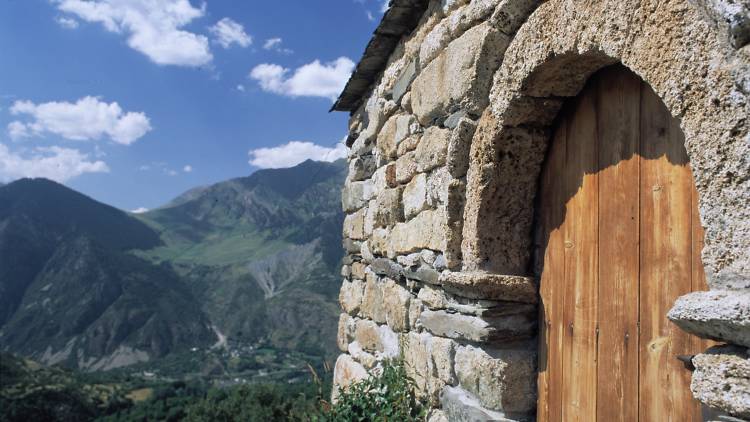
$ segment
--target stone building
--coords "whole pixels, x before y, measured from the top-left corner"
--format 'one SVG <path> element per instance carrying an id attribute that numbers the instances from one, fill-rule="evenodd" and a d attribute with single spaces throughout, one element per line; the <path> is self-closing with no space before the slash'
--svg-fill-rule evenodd
<path id="1" fill-rule="evenodd" d="M 705 418 L 750 418 L 750 4 L 747 0 L 393 0 L 334 109 L 350 112 L 349 173 L 343 193 L 345 249 L 338 343 L 342 352 L 335 365 L 335 392 L 368 374 L 382 358 L 402 356 L 418 395 L 431 405 L 430 420 L 701 420 Z"/>

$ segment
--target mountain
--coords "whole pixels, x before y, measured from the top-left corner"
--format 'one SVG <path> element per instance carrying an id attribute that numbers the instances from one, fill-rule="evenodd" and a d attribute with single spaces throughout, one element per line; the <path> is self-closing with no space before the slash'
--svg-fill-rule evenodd
<path id="1" fill-rule="evenodd" d="M 267 376 L 270 367 L 280 379 L 297 377 L 309 362 L 317 366 L 336 355 L 337 300 L 343 216 L 339 197 L 347 169 L 344 160 L 333 163 L 307 161 L 293 168 L 260 170 L 252 175 L 190 190 L 162 207 L 136 216 L 108 206 L 46 179 L 24 179 L 0 187 L 0 350 L 20 354 L 47 364 L 58 364 L 90 371 L 130 366 L 142 371 L 162 370 L 164 374 L 228 374 L 236 369 L 251 378 Z"/>
<path id="2" fill-rule="evenodd" d="M 164 356 L 175 350 L 210 344 L 217 341 L 209 322 L 192 293 L 169 266 L 158 265 L 133 255 L 129 251 L 155 248 L 163 244 L 157 232 L 142 222 L 127 214 L 46 179 L 23 179 L 0 187 L 0 347 L 51 364 L 58 363 L 89 370 L 108 369 Z"/>
<path id="3" fill-rule="evenodd" d="M 157 263 L 170 263 L 184 279 L 203 305 L 202 309 L 227 341 L 270 346 L 277 349 L 301 351 L 317 356 L 334 357 L 338 309 L 336 301 L 340 281 L 338 274 L 342 254 L 340 244 L 343 219 L 340 203 L 340 191 L 347 173 L 344 160 L 333 163 L 307 161 L 293 168 L 260 170 L 248 176 L 189 191 L 166 206 L 137 216 L 159 232 L 164 244 L 138 255 Z"/>

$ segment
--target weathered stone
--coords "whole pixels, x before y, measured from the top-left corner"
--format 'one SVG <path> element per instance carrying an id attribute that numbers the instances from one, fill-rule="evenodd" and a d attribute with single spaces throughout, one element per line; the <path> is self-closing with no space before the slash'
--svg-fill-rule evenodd
<path id="1" fill-rule="evenodd" d="M 396 138 L 396 123 L 399 115 L 393 115 L 386 122 L 378 136 L 377 141 L 377 149 L 381 157 L 387 160 L 395 159 L 398 142 Z"/>
<path id="2" fill-rule="evenodd" d="M 720 346 L 711 348 L 705 353 L 697 355 L 692 359 L 695 370 L 692 377 L 691 390 L 696 399 L 710 407 L 723 410 L 733 416 L 750 420 L 750 357 L 747 349 L 734 346 Z"/>
<path id="3" fill-rule="evenodd" d="M 371 237 L 368 242 L 368 251 L 372 254 L 372 258 L 370 258 L 370 262 L 374 261 L 377 257 L 388 256 L 389 239 L 390 231 L 384 228 L 379 228 L 373 230 Z"/>
<path id="4" fill-rule="evenodd" d="M 422 328 L 419 322 L 419 318 L 424 308 L 421 300 L 412 298 L 410 301 L 409 312 L 409 326 L 411 330 L 416 331 Z"/>
<path id="5" fill-rule="evenodd" d="M 398 183 L 405 183 L 411 180 L 417 172 L 416 151 L 411 151 L 398 158 L 393 166 L 394 170 L 395 181 Z"/>
<path id="6" fill-rule="evenodd" d="M 337 344 L 341 352 L 347 352 L 350 344 L 354 339 L 354 335 L 356 327 L 356 323 L 354 319 L 349 315 L 345 313 L 342 313 L 339 318 L 337 338 Z"/>
<path id="7" fill-rule="evenodd" d="M 456 380 L 454 370 L 454 359 L 456 343 L 452 340 L 439 337 L 432 337 L 430 346 L 431 358 L 431 364 L 438 379 L 447 384 L 453 384 Z"/>
<path id="8" fill-rule="evenodd" d="M 365 279 L 365 271 L 367 267 L 364 263 L 358 262 L 354 262 L 351 266 L 351 271 L 352 277 L 356 279 L 363 280 Z"/>
<path id="9" fill-rule="evenodd" d="M 351 212 L 361 208 L 366 205 L 369 200 L 374 196 L 375 192 L 372 180 L 365 180 L 367 181 L 353 182 L 344 185 L 342 192 L 342 205 L 345 212 Z"/>
<path id="10" fill-rule="evenodd" d="M 368 274 L 364 289 L 363 298 L 359 314 L 379 323 L 386 323 L 383 295 L 382 290 L 382 286 L 375 276 L 371 276 Z"/>
<path id="11" fill-rule="evenodd" d="M 407 66 L 403 69 L 392 90 L 392 98 L 397 104 L 400 100 L 401 107 L 408 110 L 405 103 L 407 103 L 405 95 L 407 92 L 412 82 L 416 76 L 416 60 L 411 60 Z"/>
<path id="12" fill-rule="evenodd" d="M 428 285 L 424 285 L 419 291 L 417 298 L 421 300 L 423 304 L 432 310 L 438 310 L 445 309 L 448 305 L 448 300 L 445 293 L 441 288 Z"/>
<path id="13" fill-rule="evenodd" d="M 422 261 L 420 252 L 407 255 L 400 255 L 397 257 L 397 261 L 402 267 L 406 268 L 420 265 Z"/>
<path id="14" fill-rule="evenodd" d="M 427 422 L 450 422 L 445 413 L 441 410 L 437 409 L 432 409 L 434 410 L 431 410 L 427 418 Z"/>
<path id="15" fill-rule="evenodd" d="M 370 218 L 366 218 L 366 226 L 371 224 L 372 228 L 381 227 L 388 227 L 404 220 L 401 199 L 401 190 L 397 188 L 395 189 L 386 189 L 380 193 L 371 205 L 372 210 L 368 214 L 372 213 L 371 222 L 367 223 Z M 367 232 L 368 227 L 364 228 Z"/>
<path id="16" fill-rule="evenodd" d="M 371 154 L 366 156 L 357 156 L 352 158 L 349 163 L 349 171 L 348 176 L 351 181 L 361 181 L 370 178 L 377 168 L 375 159 Z"/>
<path id="17" fill-rule="evenodd" d="M 448 171 L 447 167 L 440 167 L 430 172 L 427 181 L 427 201 L 430 207 L 436 207 L 441 204 L 448 205 L 450 193 L 454 180 Z"/>
<path id="18" fill-rule="evenodd" d="M 383 288 L 384 304 L 387 325 L 397 332 L 402 332 L 409 329 L 409 307 L 412 296 L 408 290 L 391 279 L 387 279 Z"/>
<path id="19" fill-rule="evenodd" d="M 409 221 L 405 223 L 399 223 L 395 225 L 390 235 L 389 250 L 396 254 L 407 254 L 422 249 L 443 250 L 445 243 L 445 215 L 443 210 L 438 209 L 436 210 L 425 210 Z"/>
<path id="20" fill-rule="evenodd" d="M 430 338 L 429 334 L 418 334 L 414 332 L 409 332 L 405 337 L 402 347 L 404 351 L 403 360 L 404 358 L 404 365 L 407 375 L 414 381 L 415 387 L 415 394 L 421 398 L 427 398 L 430 393 L 430 354 L 427 348 L 425 338 Z"/>
<path id="21" fill-rule="evenodd" d="M 397 263 L 389 259 L 383 258 L 377 258 L 371 263 L 370 267 L 372 271 L 376 274 L 385 276 L 397 280 L 401 278 L 403 270 Z"/>
<path id="22" fill-rule="evenodd" d="M 486 23 L 470 29 L 460 37 L 449 44 L 447 48 L 422 70 L 412 84 L 412 108 L 421 124 L 427 126 L 434 121 L 451 113 L 451 108 L 463 109 L 473 115 L 479 115 L 489 102 L 487 96 L 494 71 L 498 68 L 509 39 Z"/>
<path id="23" fill-rule="evenodd" d="M 482 406 L 495 410 L 523 414 L 531 412 L 536 407 L 536 388 L 535 383 L 536 361 L 536 354 L 529 350 L 485 350 L 470 346 L 459 346 L 456 351 L 455 360 L 455 371 L 461 386 L 468 391 L 477 396 Z"/>
<path id="24" fill-rule="evenodd" d="M 679 297 L 668 314 L 669 319 L 682 329 L 703 338 L 718 340 L 750 347 L 750 291 L 714 291 L 696 292 Z"/>
<path id="25" fill-rule="evenodd" d="M 456 272 L 444 271 L 440 277 L 440 282 L 446 290 L 468 298 L 476 298 L 516 302 L 537 303 L 537 286 L 532 277 L 498 275 L 480 272 Z"/>
<path id="26" fill-rule="evenodd" d="M 427 175 L 423 173 L 417 175 L 404 187 L 403 194 L 403 209 L 405 219 L 409 219 L 426 209 L 430 208 L 429 198 L 427 192 Z"/>
<path id="27" fill-rule="evenodd" d="M 420 264 L 422 265 L 406 268 L 404 269 L 403 273 L 405 277 L 409 279 L 423 281 L 421 282 L 432 284 L 439 284 L 439 272 L 429 266 L 425 264 Z"/>
<path id="28" fill-rule="evenodd" d="M 451 38 L 447 20 L 442 20 L 428 33 L 421 45 L 419 55 L 419 60 L 420 66 L 426 66 L 442 51 L 449 42 Z"/>
<path id="29" fill-rule="evenodd" d="M 404 156 L 407 152 L 414 151 L 417 147 L 421 139 L 421 135 L 415 134 L 410 136 L 405 139 L 398 145 L 397 149 L 397 153 L 398 157 Z"/>
<path id="30" fill-rule="evenodd" d="M 354 240 L 365 240 L 364 227 L 364 218 L 367 211 L 366 209 L 361 209 L 354 213 L 347 215 L 344 220 L 343 231 L 344 237 Z"/>
<path id="31" fill-rule="evenodd" d="M 345 278 L 345 279 L 349 279 L 351 276 L 351 266 L 349 265 L 342 265 L 341 270 L 341 276 Z"/>
<path id="32" fill-rule="evenodd" d="M 370 320 L 357 320 L 354 337 L 357 342 L 364 350 L 376 352 L 384 350 L 380 337 L 380 333 L 378 328 L 378 324 Z"/>
<path id="33" fill-rule="evenodd" d="M 481 317 L 452 313 L 442 310 L 434 311 L 425 309 L 420 316 L 420 324 L 432 334 L 453 339 L 469 341 L 479 343 L 493 343 L 503 341 L 511 341 L 529 338 L 533 336 L 537 325 L 534 315 L 523 312 L 510 314 L 502 316 L 493 316 Z"/>
<path id="34" fill-rule="evenodd" d="M 336 404 L 336 402 L 341 390 L 345 389 L 352 384 L 366 379 L 368 376 L 367 372 L 363 366 L 357 362 L 348 354 L 340 354 L 337 360 L 334 369 L 332 396 L 332 402 Z"/>
<path id="35" fill-rule="evenodd" d="M 464 422 L 484 422 L 488 421 L 515 422 L 514 419 L 510 419 L 506 418 L 504 413 L 487 409 L 482 407 L 478 399 L 459 387 L 446 386 L 442 391 L 440 397 L 440 403 L 445 415 L 449 421 Z"/>
<path id="36" fill-rule="evenodd" d="M 364 282 L 360 280 L 355 279 L 351 281 L 344 281 L 339 292 L 339 301 L 342 308 L 345 312 L 351 315 L 356 315 L 359 311 L 362 303 L 364 291 Z"/>
<path id="37" fill-rule="evenodd" d="M 363 350 L 361 346 L 357 341 L 354 341 L 350 343 L 349 342 L 347 350 L 349 354 L 353 359 L 361 364 L 368 369 L 372 369 L 377 363 L 377 359 L 374 355 Z"/>
<path id="38" fill-rule="evenodd" d="M 446 269 L 448 265 L 447 259 L 444 254 L 441 254 L 436 256 L 432 264 L 433 267 L 438 271 L 442 271 Z"/>
<path id="39" fill-rule="evenodd" d="M 361 242 L 352 240 L 352 239 L 345 238 L 342 242 L 342 245 L 344 249 L 347 253 L 354 254 L 359 254 L 361 249 Z"/>
<path id="40" fill-rule="evenodd" d="M 407 112 L 411 114 L 413 111 L 412 112 L 411 101 L 411 92 L 407 91 L 403 96 L 401 99 L 401 107 Z M 412 78 L 412 82 L 414 77 L 416 77 L 415 73 Z M 409 85 L 412 84 L 410 80 Z"/>
<path id="41" fill-rule="evenodd" d="M 510 35 L 514 34 L 526 19 L 541 2 L 541 0 L 501 0 L 490 17 L 489 22 L 503 33 Z"/>
<path id="42" fill-rule="evenodd" d="M 369 245 L 369 241 L 364 241 L 362 242 L 361 243 L 360 250 L 360 254 L 363 262 L 367 263 L 371 262 L 375 258 L 371 250 Z"/>
<path id="43" fill-rule="evenodd" d="M 443 129 L 435 127 L 430 127 L 424 132 L 420 141 L 415 151 L 415 157 L 418 172 L 426 172 L 434 168 L 445 164 L 449 140 L 451 135 L 451 131 L 447 129 Z"/>
<path id="44" fill-rule="evenodd" d="M 736 48 L 740 48 L 750 43 L 750 5 L 747 1 L 727 0 L 708 0 L 704 2 L 709 12 L 719 24 L 726 24 L 729 34 L 731 44 Z"/>
<path id="45" fill-rule="evenodd" d="M 448 144 L 447 157 L 447 168 L 451 175 L 456 178 L 461 178 L 466 176 L 469 166 L 469 156 L 471 141 L 477 126 L 475 122 L 466 118 L 462 118 L 457 122 L 456 127 L 452 133 Z"/>

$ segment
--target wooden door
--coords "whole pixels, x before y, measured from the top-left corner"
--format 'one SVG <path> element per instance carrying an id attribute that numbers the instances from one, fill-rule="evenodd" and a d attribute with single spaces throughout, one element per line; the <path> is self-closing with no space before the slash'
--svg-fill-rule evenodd
<path id="1" fill-rule="evenodd" d="M 538 208 L 540 288 L 541 299 L 538 421 L 680 421 L 700 420 L 700 405 L 691 396 L 689 386 L 691 374 L 675 356 L 699 353 L 708 344 L 679 330 L 665 318 L 676 298 L 691 291 L 707 289 L 700 257 L 703 235 L 697 208 L 697 197 L 680 126 L 648 85 L 622 66 L 611 66 L 594 75 L 578 97 L 565 106 L 557 122 L 541 179 Z"/>

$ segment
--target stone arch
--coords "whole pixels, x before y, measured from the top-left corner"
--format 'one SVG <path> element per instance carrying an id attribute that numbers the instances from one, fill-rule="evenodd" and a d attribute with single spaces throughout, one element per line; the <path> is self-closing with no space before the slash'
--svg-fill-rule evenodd
<path id="1" fill-rule="evenodd" d="M 489 102 L 472 140 L 467 186 L 462 249 L 464 270 L 513 275 L 530 275 L 535 194 L 551 126 L 565 98 L 576 96 L 592 73 L 604 67 L 619 62 L 634 72 L 650 85 L 666 105 L 672 115 L 680 119 L 700 199 L 701 218 L 706 230 L 706 246 L 703 252 L 703 260 L 712 289 L 718 286 L 744 287 L 750 275 L 750 211 L 744 202 L 750 195 L 750 136 L 748 132 L 750 109 L 750 67 L 747 53 L 734 49 L 719 26 L 708 18 L 704 9 L 687 0 L 658 1 L 595 1 L 553 0 L 541 5 L 520 29 L 507 49 L 501 66 L 494 76 Z"/>

